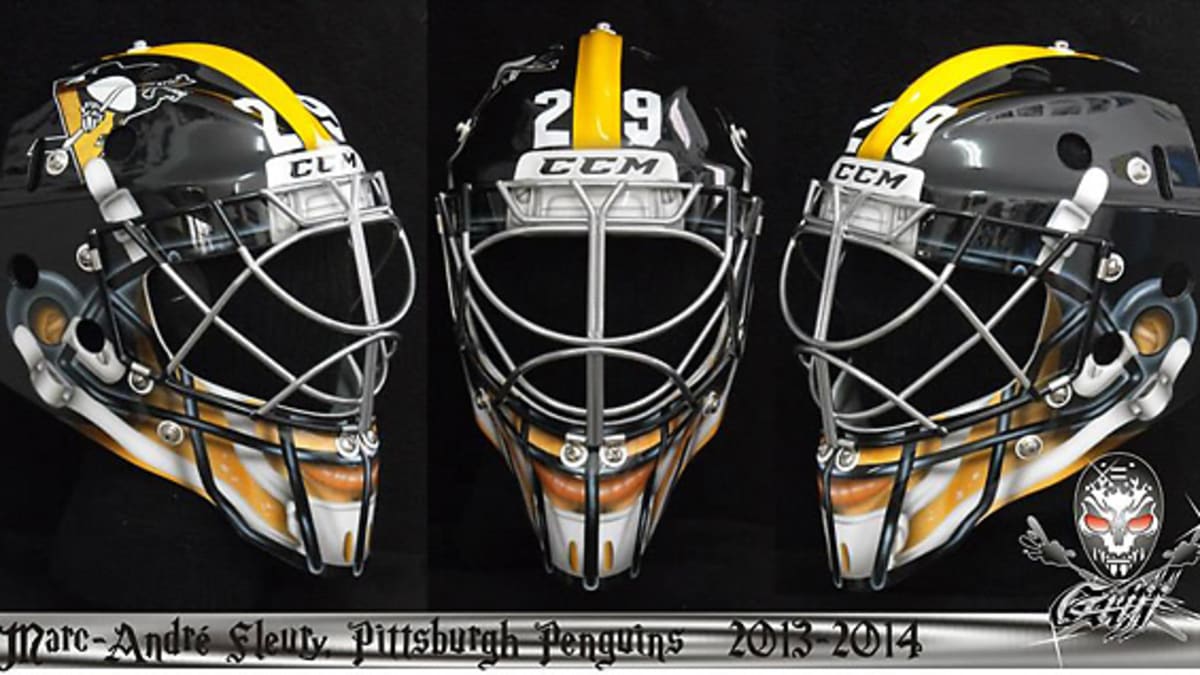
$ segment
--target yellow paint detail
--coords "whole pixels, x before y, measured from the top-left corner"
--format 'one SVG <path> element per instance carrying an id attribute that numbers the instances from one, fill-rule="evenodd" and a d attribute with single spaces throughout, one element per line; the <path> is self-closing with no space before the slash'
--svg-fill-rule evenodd
<path id="1" fill-rule="evenodd" d="M 274 110 L 286 122 L 302 141 L 306 149 L 311 150 L 321 144 L 332 140 L 328 131 L 299 99 L 294 91 L 273 71 L 250 56 L 229 48 L 205 43 L 176 43 L 151 47 L 132 52 L 133 56 L 157 55 L 193 61 L 220 72 L 245 87 Z"/>
<path id="2" fill-rule="evenodd" d="M 905 89 L 888 112 L 875 126 L 858 148 L 857 157 L 882 161 L 895 141 L 921 113 L 966 82 L 995 69 L 1026 61 L 1045 58 L 1068 57 L 1098 60 L 1098 56 L 1061 49 L 1023 45 L 995 45 L 971 50 L 947 59 L 927 71 Z"/>
<path id="3" fill-rule="evenodd" d="M 608 30 L 597 28 L 580 37 L 573 102 L 573 120 L 572 143 L 575 149 L 620 148 L 622 140 L 621 123 L 622 99 L 621 76 L 622 37 Z"/>
<path id="4" fill-rule="evenodd" d="M 614 546 L 612 540 L 606 540 L 604 546 L 603 566 L 605 571 L 610 571 L 613 569 L 614 557 Z"/>
<path id="5" fill-rule="evenodd" d="M 57 101 L 67 136 L 72 137 L 79 134 L 70 146 L 81 169 L 103 151 L 103 140 L 113 128 L 114 118 L 112 112 L 106 112 L 101 122 L 90 131 L 82 131 L 82 102 L 77 88 L 61 90 L 57 95 Z"/>
<path id="6" fill-rule="evenodd" d="M 348 531 L 345 534 L 343 542 L 343 555 L 345 563 L 351 563 L 353 558 L 354 549 L 353 546 L 354 542 L 352 533 Z"/>
<path id="7" fill-rule="evenodd" d="M 579 571 L 578 549 L 576 541 L 570 540 L 568 547 L 568 563 L 571 571 L 575 572 Z"/>

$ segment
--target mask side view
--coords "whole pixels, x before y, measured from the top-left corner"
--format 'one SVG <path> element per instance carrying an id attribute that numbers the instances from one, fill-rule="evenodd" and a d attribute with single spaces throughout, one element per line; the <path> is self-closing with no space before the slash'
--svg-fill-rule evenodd
<path id="1" fill-rule="evenodd" d="M 1061 481 L 1195 394 L 1197 375 L 1191 356 L 1197 325 L 1194 273 L 1200 269 L 1200 249 L 1192 235 L 1200 217 L 1200 167 L 1187 121 L 1176 106 L 1140 92 L 1135 70 L 1125 64 L 1058 46 L 1001 45 L 968 51 L 935 66 L 857 125 L 827 179 L 811 181 L 801 222 L 788 244 L 779 281 L 782 310 L 820 413 L 822 436 L 817 453 L 819 491 L 829 562 L 836 584 L 880 589 L 961 542 L 982 518 L 1016 499 Z"/>
<path id="2" fill-rule="evenodd" d="M 581 579 L 585 588 L 595 589 L 602 578 L 637 572 L 643 553 L 682 470 L 718 428 L 744 343 L 754 245 L 760 224 L 759 201 L 750 194 L 750 163 L 743 146 L 745 132 L 717 117 L 715 125 L 693 105 L 694 94 L 672 82 L 662 86 L 663 67 L 656 57 L 631 45 L 604 23 L 581 37 L 576 50 L 557 47 L 503 64 L 478 106 L 458 128 L 459 145 L 448 163 L 448 187 L 436 200 L 452 313 L 477 423 L 516 476 L 548 569 Z"/>
<path id="3" fill-rule="evenodd" d="M 315 575 L 337 566 L 360 573 L 368 554 L 379 467 L 374 405 L 398 338 L 396 327 L 413 300 L 414 270 L 410 244 L 392 209 L 383 175 L 367 171 L 330 108 L 315 98 L 297 94 L 269 68 L 233 49 L 198 43 L 139 45 L 85 66 L 53 83 L 52 100 L 8 129 L 0 181 L 0 236 L 11 283 L 3 302 L 11 347 L 0 351 L 0 374 L 5 384 L 140 468 L 180 484 L 213 502 L 244 539 Z"/>

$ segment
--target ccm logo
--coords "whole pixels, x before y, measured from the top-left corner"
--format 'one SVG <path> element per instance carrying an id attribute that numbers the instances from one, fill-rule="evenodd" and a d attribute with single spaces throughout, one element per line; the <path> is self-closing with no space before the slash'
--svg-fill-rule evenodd
<path id="1" fill-rule="evenodd" d="M 544 157 L 538 170 L 539 174 L 550 176 L 571 174 L 592 176 L 607 175 L 627 175 L 632 174 L 653 175 L 659 163 L 659 159 L 655 157 L 640 158 L 633 156 L 614 157 L 610 156 L 559 156 L 555 157 Z"/>
<path id="2" fill-rule="evenodd" d="M 356 153 L 352 151 L 343 151 L 340 155 L 340 161 L 338 155 L 323 155 L 315 157 L 307 157 L 293 161 L 290 165 L 290 177 L 295 178 L 303 178 L 315 175 L 322 175 L 350 169 L 356 169 L 358 165 L 358 158 Z"/>
<path id="3" fill-rule="evenodd" d="M 846 163 L 841 163 L 834 169 L 832 178 L 837 181 L 898 191 L 909 177 L 906 173 L 893 172 L 884 167 L 877 167 Z"/>

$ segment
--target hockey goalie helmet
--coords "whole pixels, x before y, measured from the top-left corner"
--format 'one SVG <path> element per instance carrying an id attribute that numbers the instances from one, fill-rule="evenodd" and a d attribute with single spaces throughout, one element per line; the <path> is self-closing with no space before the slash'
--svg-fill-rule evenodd
<path id="1" fill-rule="evenodd" d="M 374 399 L 384 382 L 398 324 L 413 298 L 413 263 L 409 244 L 390 206 L 383 175 L 366 171 L 330 109 L 314 98 L 297 95 L 274 72 L 242 53 L 209 44 L 139 45 L 55 81 L 51 102 L 9 125 L 0 186 L 0 237 L 11 284 L 3 304 L 12 345 L 0 358 L 3 381 L 141 468 L 181 484 L 213 502 L 247 540 L 316 574 L 333 565 L 361 571 L 368 549 L 378 471 Z"/>
<path id="2" fill-rule="evenodd" d="M 802 221 L 787 247 L 780 282 L 782 307 L 820 413 L 819 484 L 829 560 L 836 582 L 881 588 L 921 560 L 957 544 L 985 516 L 1017 498 L 1065 479 L 1193 394 L 1197 370 L 1189 363 L 1197 326 L 1194 276 L 1200 269 L 1200 249 L 1195 238 L 1200 180 L 1194 143 L 1179 108 L 1142 92 L 1134 68 L 1060 45 L 1052 47 L 992 46 L 960 54 L 927 71 L 892 102 L 881 104 L 859 123 L 826 179 L 811 181 Z"/>
<path id="3" fill-rule="evenodd" d="M 558 569 L 594 589 L 602 578 L 637 570 L 640 558 L 683 467 L 717 430 L 744 340 L 753 244 L 759 224 L 757 200 L 749 194 L 751 168 L 742 146 L 744 133 L 714 113 L 711 120 L 688 89 L 664 80 L 665 65 L 603 24 L 579 38 L 577 51 L 557 47 L 503 64 L 476 109 L 459 127 L 459 144 L 448 165 L 448 188 L 437 199 L 452 311 L 478 424 L 516 475 L 548 569 Z"/>

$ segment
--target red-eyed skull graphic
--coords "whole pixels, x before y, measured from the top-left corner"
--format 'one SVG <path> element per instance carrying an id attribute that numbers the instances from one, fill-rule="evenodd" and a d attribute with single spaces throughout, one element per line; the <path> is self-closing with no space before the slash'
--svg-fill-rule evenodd
<path id="1" fill-rule="evenodd" d="M 1080 539 L 1088 558 L 1099 573 L 1115 581 L 1128 579 L 1140 571 L 1154 549 L 1161 527 L 1163 512 L 1161 484 L 1150 466 L 1142 459 L 1129 453 L 1118 452 L 1108 454 L 1091 463 L 1080 476 L 1075 493 L 1075 520 Z"/>

